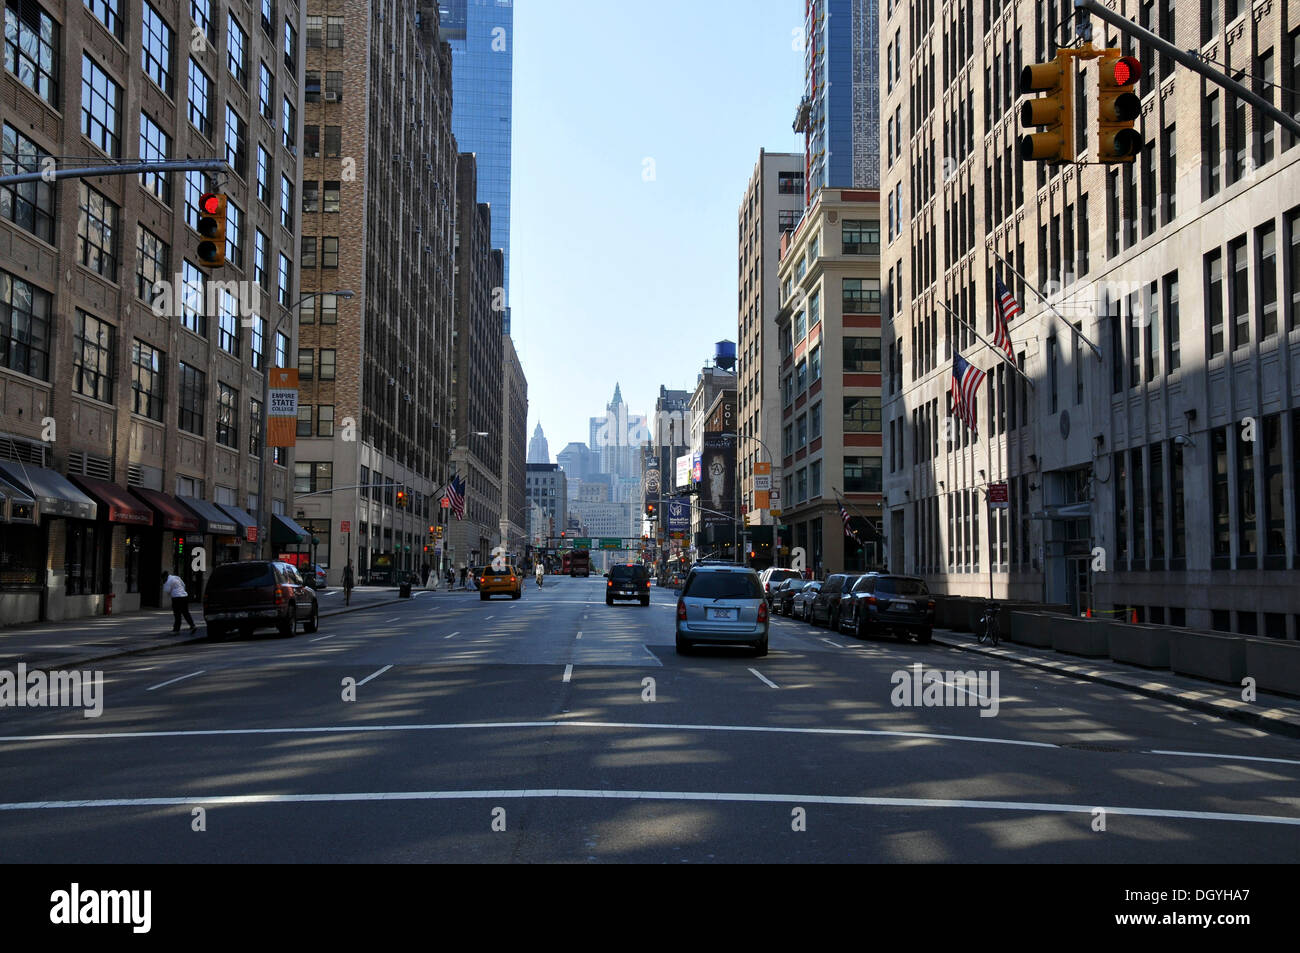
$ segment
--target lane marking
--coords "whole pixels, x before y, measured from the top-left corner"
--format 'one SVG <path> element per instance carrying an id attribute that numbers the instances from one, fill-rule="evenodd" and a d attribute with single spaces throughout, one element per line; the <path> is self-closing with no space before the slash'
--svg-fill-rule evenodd
<path id="1" fill-rule="evenodd" d="M 457 631 L 443 637 L 446 639 L 450 639 L 455 637 L 461 633 Z"/>
<path id="2" fill-rule="evenodd" d="M 1099 806 L 1109 814 L 1143 817 L 1300 826 L 1300 817 L 1113 806 L 1015 801 L 997 801 L 761 793 L 559 789 L 416 791 L 338 793 L 330 794 L 270 794 L 91 799 L 0 803 L 0 811 L 211 805 L 257 805 L 394 801 L 513 799 L 605 799 L 803 804 L 941 809 L 995 810 L 1023 812 L 1092 815 Z"/>
<path id="3" fill-rule="evenodd" d="M 572 664 L 567 664 L 563 676 L 563 683 L 570 683 L 573 668 Z"/>
<path id="4" fill-rule="evenodd" d="M 363 685 L 389 670 L 393 667 L 391 664 L 385 666 L 377 671 L 368 676 L 364 679 L 356 683 L 356 687 L 359 687 Z"/>
<path id="5" fill-rule="evenodd" d="M 402 617 L 399 616 L 386 620 L 384 624 L 390 624 L 396 621 L 400 621 Z"/>
<path id="6" fill-rule="evenodd" d="M 174 684 L 178 682 L 204 674 L 205 670 L 201 670 L 196 672 L 167 681 L 147 688 L 146 691 L 151 691 Z"/>
<path id="7" fill-rule="evenodd" d="M 774 689 L 778 688 L 779 686 L 772 682 L 754 668 L 749 668 L 748 670 L 764 683 Z"/>
<path id="8" fill-rule="evenodd" d="M 821 641 L 825 642 L 830 645 L 834 647 L 841 649 L 845 647 L 834 642 L 827 638 L 822 638 Z"/>
<path id="9" fill-rule="evenodd" d="M 583 635 L 582 631 L 578 631 L 576 635 L 576 639 L 581 639 Z"/>
<path id="10" fill-rule="evenodd" d="M 1227 755 L 1215 753 L 1185 752 L 1166 750 L 1153 750 L 1148 753 L 1181 757 L 1190 757 L 1235 760 L 1300 765 L 1300 760 L 1239 755 Z"/>
<path id="11" fill-rule="evenodd" d="M 311 639 L 308 641 L 312 642 L 316 642 L 336 637 L 339 633 L 333 633 L 333 634 Z"/>

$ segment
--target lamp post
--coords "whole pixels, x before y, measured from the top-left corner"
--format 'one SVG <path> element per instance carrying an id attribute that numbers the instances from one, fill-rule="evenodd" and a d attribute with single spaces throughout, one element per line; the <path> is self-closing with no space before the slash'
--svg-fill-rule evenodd
<path id="1" fill-rule="evenodd" d="M 305 301 L 333 294 L 339 298 L 352 299 L 355 293 L 349 289 L 329 292 L 312 292 L 304 294 L 294 305 L 284 311 L 264 339 L 262 367 L 263 377 L 262 424 L 263 431 L 262 439 L 258 502 L 258 517 L 259 549 L 267 559 L 272 558 L 274 553 L 270 537 L 271 508 L 270 467 L 271 449 L 268 445 L 269 431 L 269 405 L 270 375 L 274 354 L 274 342 L 285 319 L 292 314 L 296 314 Z"/>

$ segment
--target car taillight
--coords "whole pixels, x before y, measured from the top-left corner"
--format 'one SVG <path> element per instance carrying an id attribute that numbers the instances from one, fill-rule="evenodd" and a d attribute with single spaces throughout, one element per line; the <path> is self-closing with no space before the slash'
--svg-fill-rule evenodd
<path id="1" fill-rule="evenodd" d="M 512 584 L 516 582 L 516 577 L 513 576 L 509 578 Z"/>
<path id="2" fill-rule="evenodd" d="M 612 587 L 613 583 L 612 580 L 607 583 L 607 587 Z"/>
<path id="3" fill-rule="evenodd" d="M 873 596 L 867 597 L 867 601 L 870 605 L 874 605 L 878 604 L 877 597 Z"/>
<path id="4" fill-rule="evenodd" d="M 677 607 L 677 619 L 684 622 L 687 618 L 686 607 L 684 600 L 679 599 Z"/>
<path id="5" fill-rule="evenodd" d="M 766 603 L 762 602 L 759 607 L 758 614 L 758 622 L 763 623 L 768 621 L 768 608 Z"/>
<path id="6" fill-rule="evenodd" d="M 770 583 L 765 583 L 765 590 L 766 592 L 770 592 Z"/>
<path id="7" fill-rule="evenodd" d="M 931 599 L 927 604 L 927 608 L 931 610 L 935 608 L 936 603 Z"/>
<path id="8" fill-rule="evenodd" d="M 274 605 L 280 605 L 284 599 L 284 592 L 282 587 L 277 585 L 274 591 Z"/>

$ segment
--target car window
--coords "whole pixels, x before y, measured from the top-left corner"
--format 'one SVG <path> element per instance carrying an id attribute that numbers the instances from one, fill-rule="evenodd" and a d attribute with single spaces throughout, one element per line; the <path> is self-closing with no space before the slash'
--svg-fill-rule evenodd
<path id="1" fill-rule="evenodd" d="M 868 576 L 864 576 L 859 578 L 853 587 L 853 592 L 865 592 L 869 593 L 874 591 L 876 577 Z"/>
<path id="2" fill-rule="evenodd" d="M 215 568 L 209 586 L 225 589 L 248 588 L 273 585 L 275 581 L 269 563 L 257 563 L 238 563 L 222 565 Z"/>
<path id="3" fill-rule="evenodd" d="M 807 591 L 813 593 L 819 592 L 822 588 L 822 583 L 815 581 L 806 583 L 804 589 Z"/>
<path id="4" fill-rule="evenodd" d="M 511 567 L 500 569 L 489 567 L 484 572 L 484 576 L 511 576 L 515 574 L 514 569 Z"/>
<path id="5" fill-rule="evenodd" d="M 643 567 L 622 565 L 616 565 L 610 569 L 610 577 L 613 579 L 639 579 L 646 578 L 648 574 L 647 570 Z"/>
<path id="6" fill-rule="evenodd" d="M 928 595 L 929 591 L 924 581 L 916 579 L 883 577 L 879 579 L 876 591 L 883 594 L 906 595 Z"/>
<path id="7" fill-rule="evenodd" d="M 765 595 L 756 575 L 750 572 L 733 572 L 721 571 L 698 573 L 688 582 L 682 597 L 713 599 L 761 599 Z"/>

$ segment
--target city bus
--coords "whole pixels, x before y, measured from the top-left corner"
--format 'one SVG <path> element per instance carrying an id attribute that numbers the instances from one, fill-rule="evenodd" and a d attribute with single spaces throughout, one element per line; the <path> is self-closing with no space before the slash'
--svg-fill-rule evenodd
<path id="1" fill-rule="evenodd" d="M 590 551 L 586 549 L 577 549 L 566 555 L 568 563 L 568 570 L 571 577 L 590 577 Z"/>

